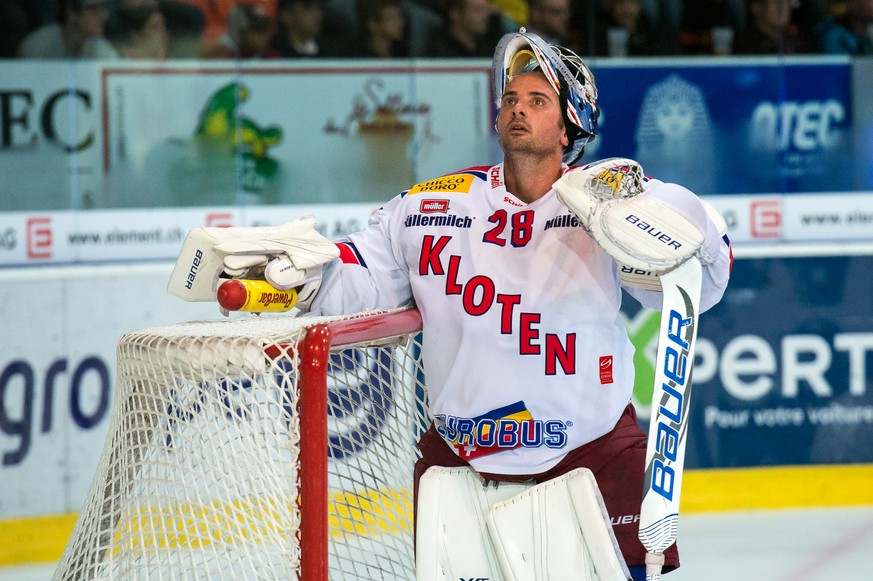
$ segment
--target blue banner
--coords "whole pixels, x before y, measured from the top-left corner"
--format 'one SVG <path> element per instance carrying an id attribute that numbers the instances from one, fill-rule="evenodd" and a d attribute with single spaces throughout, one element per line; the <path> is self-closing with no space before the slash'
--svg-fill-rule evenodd
<path id="1" fill-rule="evenodd" d="M 691 415 L 686 459 L 688 468 L 715 468 L 809 464 L 873 463 L 873 293 L 868 282 L 873 279 L 873 256 L 747 259 L 735 261 L 730 285 L 722 302 L 701 316 L 691 398 Z M 633 299 L 626 298 L 623 305 L 634 330 L 645 327 L 640 318 L 647 315 Z M 648 346 L 645 334 L 634 338 L 638 352 Z M 645 377 L 645 365 L 637 364 L 637 372 Z"/>
<path id="2" fill-rule="evenodd" d="M 847 61 L 741 60 L 718 64 L 709 59 L 696 65 L 687 61 L 664 61 L 648 66 L 594 66 L 602 111 L 600 135 L 586 154 L 586 159 L 618 156 L 636 158 L 650 176 L 679 183 L 702 195 L 717 194 L 831 191 L 849 191 L 858 188 L 856 173 L 851 162 L 853 150 L 851 67 Z"/>

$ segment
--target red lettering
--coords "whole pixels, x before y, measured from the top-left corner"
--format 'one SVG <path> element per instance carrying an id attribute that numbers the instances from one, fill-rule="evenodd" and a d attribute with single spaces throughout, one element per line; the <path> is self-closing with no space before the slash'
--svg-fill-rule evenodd
<path id="1" fill-rule="evenodd" d="M 575 374 L 575 343 L 576 333 L 571 333 L 566 336 L 566 348 L 563 347 L 557 334 L 545 334 L 545 363 L 547 375 L 555 375 L 557 370 L 556 363 L 559 363 L 565 375 Z"/>
<path id="2" fill-rule="evenodd" d="M 209 227 L 231 227 L 233 216 L 231 213 L 216 213 L 207 213 L 205 220 L 205 225 Z"/>
<path id="3" fill-rule="evenodd" d="M 478 275 L 471 278 L 464 287 L 463 294 L 463 302 L 465 310 L 468 314 L 475 316 L 479 316 L 487 312 L 490 308 L 494 301 L 495 289 L 493 281 L 489 278 L 481 275 Z M 478 289 L 482 290 L 482 295 L 480 300 L 477 304 L 475 297 Z"/>
<path id="4" fill-rule="evenodd" d="M 448 273 L 446 281 L 446 295 L 454 295 L 461 294 L 462 288 L 460 284 L 458 284 L 457 280 L 459 265 L 461 257 L 456 255 L 451 255 L 449 260 Z"/>
<path id="5" fill-rule="evenodd" d="M 38 218 L 28 218 L 26 222 L 26 245 L 28 258 L 52 258 L 53 231 L 51 225 L 51 218 L 47 217 L 40 217 Z"/>
<path id="6" fill-rule="evenodd" d="M 498 209 L 493 215 L 488 218 L 488 221 L 495 224 L 494 228 L 486 232 L 483 236 L 483 242 L 491 243 L 501 247 L 506 245 L 506 241 L 502 236 L 507 224 L 508 216 L 506 210 Z"/>
<path id="7" fill-rule="evenodd" d="M 521 299 L 521 295 L 514 295 L 498 294 L 496 300 L 501 306 L 501 325 L 500 330 L 501 334 L 510 334 L 512 331 L 512 322 L 513 310 L 516 305 L 520 304 Z"/>
<path id="8" fill-rule="evenodd" d="M 525 355 L 536 355 L 540 353 L 540 346 L 536 342 L 539 337 L 539 330 L 532 326 L 539 324 L 541 316 L 537 313 L 520 313 L 520 326 L 519 349 L 520 354 Z"/>
<path id="9" fill-rule="evenodd" d="M 419 275 L 426 276 L 430 270 L 436 275 L 443 275 L 444 271 L 439 256 L 440 253 L 445 247 L 451 238 L 450 236 L 441 236 L 434 245 L 434 236 L 430 235 L 426 235 L 423 239 L 419 267 Z"/>

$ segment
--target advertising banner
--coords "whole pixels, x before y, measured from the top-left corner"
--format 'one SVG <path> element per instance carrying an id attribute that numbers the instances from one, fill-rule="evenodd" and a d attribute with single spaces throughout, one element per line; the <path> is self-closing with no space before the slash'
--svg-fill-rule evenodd
<path id="1" fill-rule="evenodd" d="M 870 463 L 873 458 L 873 325 L 873 293 L 864 290 L 873 276 L 873 256 L 838 256 L 825 258 L 760 258 L 735 260 L 731 285 L 722 302 L 701 317 L 693 379 L 687 467 L 704 468 Z M 182 302 L 164 292 L 171 265 L 158 263 L 149 269 L 127 266 L 92 268 L 54 278 L 33 269 L 16 280 L 7 275 L 0 286 L 0 316 L 7 331 L 0 340 L 0 518 L 76 510 L 83 498 L 105 438 L 115 379 L 115 342 L 129 330 L 189 320 L 220 317 L 214 304 Z M 642 308 L 628 296 L 622 305 L 629 333 L 636 350 L 634 399 L 644 423 L 651 403 L 659 312 Z"/>
<path id="2" fill-rule="evenodd" d="M 500 155 L 493 129 L 493 101 L 488 61 L 475 60 L 458 63 L 413 61 L 320 63 L 318 67 L 282 60 L 234 67 L 212 63 L 169 62 L 160 64 L 40 63 L 4 62 L 0 67 L 0 211 L 384 201 L 414 183 L 465 167 L 499 161 Z M 775 58 L 739 59 L 632 59 L 619 63 L 604 59 L 591 59 L 599 90 L 600 136 L 587 148 L 586 159 L 619 156 L 637 158 L 650 176 L 683 184 L 701 195 L 853 191 L 870 189 L 869 103 L 855 103 L 853 68 L 843 57 Z"/>
<path id="3" fill-rule="evenodd" d="M 804 243 L 834 241 L 866 242 L 873 240 L 873 195 L 869 192 L 823 192 L 807 194 L 718 195 L 705 197 L 725 219 L 731 240 L 735 245 L 747 243 Z"/>
<path id="4" fill-rule="evenodd" d="M 332 240 L 362 228 L 381 203 L 373 201 L 341 204 L 307 204 L 295 205 L 194 207 L 171 209 L 146 209 L 0 213 L 0 266 L 84 263 L 102 263 L 116 261 L 175 260 L 185 235 L 192 228 L 203 226 L 259 226 L 276 225 L 310 213 L 317 218 L 319 231 Z M 730 195 L 705 197 L 725 218 L 732 242 L 739 248 L 746 244 L 775 243 L 805 243 L 873 240 L 873 195 L 869 192 L 810 194 Z"/>
<path id="5" fill-rule="evenodd" d="M 594 67 L 602 111 L 600 136 L 585 153 L 590 157 L 628 157 L 638 159 L 647 173 L 662 180 L 680 183 L 699 194 L 753 194 L 779 192 L 849 191 L 866 187 L 855 182 L 859 174 L 848 160 L 853 159 L 852 78 L 849 60 L 759 59 L 733 59 L 635 60 L 618 66 L 599 60 Z"/>
<path id="6" fill-rule="evenodd" d="M 873 463 L 873 328 L 871 324 L 873 297 L 867 282 L 873 277 L 873 256 L 836 257 L 743 259 L 735 261 L 728 291 L 720 303 L 701 315 L 693 378 L 686 467 L 693 468 L 715 468 L 809 464 Z M 622 303 L 631 336 L 637 350 L 635 395 L 644 413 L 651 401 L 654 353 L 659 312 L 641 309 L 631 297 Z"/>
<path id="7" fill-rule="evenodd" d="M 107 179 L 103 207 L 291 204 L 384 201 L 421 180 L 473 165 L 487 150 L 492 129 L 488 74 L 480 67 L 458 66 L 418 68 L 377 64 L 314 69 L 277 63 L 269 66 L 221 69 L 104 69 L 102 80 L 105 100 L 103 170 Z"/>
<path id="8" fill-rule="evenodd" d="M 114 398 L 116 341 L 126 332 L 141 328 L 201 318 L 219 318 L 215 304 L 185 303 L 164 292 L 171 265 L 156 265 L 150 268 L 109 267 L 62 272 L 30 271 L 0 278 L 0 318 L 4 332 L 0 336 L 0 518 L 77 511 L 90 485 L 105 439 Z"/>
<path id="9" fill-rule="evenodd" d="M 65 264 L 76 263 L 137 262 L 147 260 L 175 260 L 184 239 L 190 229 L 202 226 L 214 227 L 278 225 L 304 215 L 315 215 L 318 220 L 317 230 L 332 240 L 362 228 L 377 204 L 365 203 L 337 205 L 307 205 L 259 207 L 225 207 L 166 209 L 70 211 L 23 213 L 0 213 L 0 266 Z"/>
<path id="10" fill-rule="evenodd" d="M 100 128 L 102 119 L 99 88 L 100 68 L 95 63 L 80 61 L 58 63 L 3 60 L 0 64 L 0 211 L 21 210 L 34 211 L 94 207 L 101 198 Z"/>

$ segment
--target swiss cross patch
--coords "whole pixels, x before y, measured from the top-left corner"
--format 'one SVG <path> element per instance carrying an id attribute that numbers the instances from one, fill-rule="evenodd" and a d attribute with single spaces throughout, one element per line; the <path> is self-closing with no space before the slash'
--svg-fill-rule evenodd
<path id="1" fill-rule="evenodd" d="M 613 355 L 608 355 L 599 357 L 599 375 L 601 384 L 609 384 L 613 383 Z"/>

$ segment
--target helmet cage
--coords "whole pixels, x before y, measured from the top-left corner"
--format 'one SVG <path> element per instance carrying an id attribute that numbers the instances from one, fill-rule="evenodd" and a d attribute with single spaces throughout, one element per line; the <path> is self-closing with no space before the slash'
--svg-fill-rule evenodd
<path id="1" fill-rule="evenodd" d="M 495 98 L 498 109 L 506 85 L 515 77 L 523 73 L 540 70 L 561 99 L 562 114 L 570 143 L 564 150 L 563 161 L 570 165 L 580 158 L 585 145 L 596 137 L 598 110 L 596 103 L 597 93 L 593 74 L 578 55 L 562 47 L 546 44 L 537 34 L 526 32 L 523 27 L 520 32 L 504 35 L 497 45 L 492 66 Z"/>

